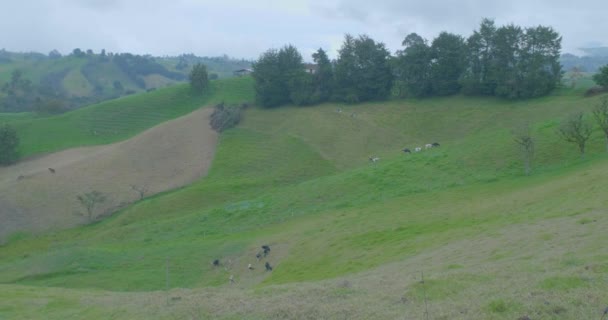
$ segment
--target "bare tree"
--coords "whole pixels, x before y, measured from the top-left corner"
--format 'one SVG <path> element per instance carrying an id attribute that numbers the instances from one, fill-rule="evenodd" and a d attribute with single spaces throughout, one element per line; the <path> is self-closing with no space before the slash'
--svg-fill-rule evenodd
<path id="1" fill-rule="evenodd" d="M 519 146 L 523 159 L 524 163 L 525 174 L 529 176 L 531 172 L 532 162 L 534 155 L 535 147 L 535 143 L 534 139 L 531 134 L 530 124 L 525 123 L 513 131 L 514 138 L 514 142 Z"/>
<path id="2" fill-rule="evenodd" d="M 593 110 L 593 114 L 598 124 L 604 133 L 606 140 L 606 148 L 608 152 L 608 97 L 605 96 L 601 99 L 599 104 L 595 106 Z"/>
<path id="3" fill-rule="evenodd" d="M 569 142 L 576 143 L 579 148 L 582 157 L 584 158 L 585 154 L 585 148 L 587 140 L 590 138 L 592 131 L 592 127 L 588 121 L 586 120 L 583 112 L 578 112 L 574 114 L 563 120 L 559 127 L 557 132 L 565 141 Z"/>
<path id="4" fill-rule="evenodd" d="M 93 221 L 93 216 L 94 210 L 97 204 L 104 203 L 107 198 L 105 195 L 98 191 L 93 191 L 91 192 L 82 194 L 77 196 L 77 198 L 79 201 L 85 208 L 87 212 L 87 217 L 89 222 Z"/>
<path id="5" fill-rule="evenodd" d="M 139 185 L 131 185 L 131 189 L 135 191 L 139 194 L 139 200 L 142 200 L 145 196 L 149 189 L 147 185 L 137 186 Z"/>

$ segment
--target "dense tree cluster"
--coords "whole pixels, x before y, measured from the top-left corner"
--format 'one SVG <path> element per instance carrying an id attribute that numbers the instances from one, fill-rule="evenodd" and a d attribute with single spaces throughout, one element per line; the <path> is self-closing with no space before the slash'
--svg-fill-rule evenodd
<path id="1" fill-rule="evenodd" d="M 356 37 L 346 35 L 336 61 L 330 61 L 321 49 L 312 56 L 316 66 L 312 74 L 307 73 L 301 54 L 291 45 L 278 50 L 267 50 L 254 65 L 254 75 L 258 103 L 267 107 L 274 107 L 286 104 L 306 105 L 330 100 L 354 103 L 364 101 L 385 99 L 393 92 L 402 97 L 442 96 L 460 93 L 471 95 L 486 95 L 515 99 L 530 98 L 546 95 L 561 83 L 562 73 L 560 62 L 561 36 L 551 28 L 542 26 L 527 28 L 511 25 L 497 27 L 492 20 L 484 19 L 479 28 L 468 38 L 444 31 L 430 42 L 415 33 L 407 35 L 402 44 L 404 48 L 392 56 L 385 46 L 364 35 Z"/>
<path id="2" fill-rule="evenodd" d="M 419 97 L 437 95 L 447 95 L 459 92 L 471 95 L 487 95 L 503 97 L 512 99 L 536 97 L 548 94 L 559 85 L 562 75 L 560 62 L 561 38 L 553 29 L 541 26 L 526 29 L 513 25 L 496 27 L 492 20 L 484 19 L 479 28 L 466 40 L 460 36 L 443 32 L 428 46 L 425 40 L 415 34 L 408 35 L 404 43 L 405 49 L 398 54 L 396 67 L 399 81 L 405 84 L 406 94 Z"/>
<path id="3" fill-rule="evenodd" d="M 332 63 L 324 50 L 320 49 L 313 54 L 314 65 L 313 69 L 306 69 L 301 55 L 295 47 L 288 45 L 279 50 L 267 50 L 253 65 L 257 103 L 266 107 L 274 107 L 289 103 L 300 105 L 314 104 L 330 100 L 354 102 L 382 99 L 388 96 L 392 87 L 393 77 L 390 66 L 390 54 L 382 43 L 378 43 L 366 36 L 360 36 L 355 38 L 347 34 L 343 45 L 339 52 L 339 58 Z"/>

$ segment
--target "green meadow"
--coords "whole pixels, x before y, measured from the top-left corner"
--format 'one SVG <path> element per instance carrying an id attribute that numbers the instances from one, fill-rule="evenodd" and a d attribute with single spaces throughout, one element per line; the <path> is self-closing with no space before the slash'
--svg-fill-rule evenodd
<path id="1" fill-rule="evenodd" d="M 603 134 L 595 128 L 585 160 L 578 155 L 576 146 L 562 141 L 555 132 L 561 119 L 574 111 L 589 111 L 601 97 L 583 98 L 584 87 L 561 90 L 548 97 L 521 102 L 459 96 L 418 100 L 394 100 L 353 105 L 332 104 L 271 109 L 249 107 L 238 126 L 221 134 L 210 174 L 189 186 L 144 199 L 95 224 L 41 235 L 15 234 L 0 250 L 0 318 L 57 319 L 76 318 L 99 319 L 368 319 L 373 318 L 454 319 L 599 319 L 607 300 L 608 250 L 602 246 L 607 243 L 608 163 Z M 32 115 L 0 115 L 0 121 L 14 124 L 22 138 L 21 155 L 28 156 L 80 146 L 104 144 L 123 140 L 164 121 L 222 101 L 231 104 L 254 101 L 251 78 L 214 81 L 204 96 L 192 96 L 184 85 L 113 100 L 54 117 L 38 118 Z M 530 123 L 537 143 L 532 176 L 524 176 L 522 159 L 511 132 L 522 123 Z M 406 155 L 402 150 L 438 141 L 442 146 Z M 257 262 L 255 255 L 265 243 L 273 248 L 268 256 Z M 274 267 L 272 272 L 263 271 L 266 260 Z M 376 164 L 368 161 L 370 155 L 381 158 Z M 213 267 L 213 259 L 220 259 L 222 267 Z"/>

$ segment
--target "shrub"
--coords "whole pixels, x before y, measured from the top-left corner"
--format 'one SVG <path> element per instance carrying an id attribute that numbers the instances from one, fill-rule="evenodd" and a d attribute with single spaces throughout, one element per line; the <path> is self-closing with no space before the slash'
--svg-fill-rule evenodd
<path id="1" fill-rule="evenodd" d="M 17 133 L 15 129 L 8 125 L 0 126 L 0 165 L 9 165 L 17 161 L 18 157 L 18 153 L 17 148 L 19 144 L 19 139 Z"/>
<path id="2" fill-rule="evenodd" d="M 224 103 L 219 103 L 221 104 L 216 105 L 210 119 L 210 124 L 213 129 L 218 132 L 222 132 L 235 126 L 240 122 L 242 110 L 246 105 L 240 106 L 225 106 Z"/>

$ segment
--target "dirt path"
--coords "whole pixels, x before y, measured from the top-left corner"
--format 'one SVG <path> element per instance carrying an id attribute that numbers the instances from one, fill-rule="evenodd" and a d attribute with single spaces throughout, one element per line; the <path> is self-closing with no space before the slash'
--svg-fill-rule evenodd
<path id="1" fill-rule="evenodd" d="M 96 214 L 113 211 L 117 208 L 133 202 L 139 198 L 139 194 L 130 185 L 147 188 L 146 196 L 183 186 L 195 181 L 206 174 L 213 158 L 218 135 L 208 125 L 212 110 L 207 108 L 198 110 L 185 116 L 161 124 L 123 142 L 103 146 L 76 148 L 42 156 L 0 169 L 0 240 L 12 233 L 18 231 L 36 232 L 73 226 L 87 221 L 80 213 L 84 211 L 77 199 L 77 195 L 95 190 L 104 193 L 108 199 L 95 210 Z"/>

